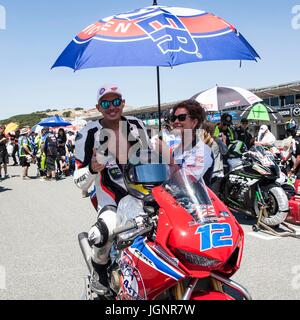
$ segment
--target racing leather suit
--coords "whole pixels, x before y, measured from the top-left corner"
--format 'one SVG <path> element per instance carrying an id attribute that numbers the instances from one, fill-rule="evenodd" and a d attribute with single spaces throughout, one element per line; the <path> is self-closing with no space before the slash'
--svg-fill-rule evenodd
<path id="1" fill-rule="evenodd" d="M 101 265 L 107 264 L 110 250 L 112 243 L 108 239 L 116 225 L 116 208 L 121 199 L 128 194 L 124 182 L 122 171 L 123 167 L 113 155 L 109 154 L 106 144 L 108 139 L 107 130 L 101 125 L 101 121 L 95 121 L 87 124 L 77 135 L 75 145 L 76 169 L 74 175 L 74 180 L 76 185 L 86 192 L 94 182 L 94 190 L 91 196 L 92 203 L 99 214 L 98 223 L 104 229 L 105 239 L 102 239 L 104 243 L 96 244 L 93 248 L 93 261 Z M 122 117 L 120 126 L 123 136 L 127 137 L 127 141 L 131 147 L 148 148 L 148 139 L 147 132 L 142 121 L 134 117 Z M 100 173 L 92 172 L 91 163 L 94 148 L 101 149 L 106 157 L 106 162 L 105 169 Z M 89 232 L 92 239 L 98 231 L 94 228 Z"/>

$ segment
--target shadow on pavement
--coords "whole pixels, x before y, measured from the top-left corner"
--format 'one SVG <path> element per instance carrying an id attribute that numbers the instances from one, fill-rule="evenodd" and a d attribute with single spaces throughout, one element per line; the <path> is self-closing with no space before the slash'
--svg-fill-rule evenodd
<path id="1" fill-rule="evenodd" d="M 10 189 L 3 187 L 0 185 L 0 193 L 7 191 L 12 191 L 12 189 Z"/>
<path id="2" fill-rule="evenodd" d="M 256 224 L 257 220 L 257 218 L 255 217 L 249 216 L 244 213 L 240 212 L 231 211 L 234 216 L 238 222 L 239 224 L 243 225 L 252 226 Z"/>
<path id="3" fill-rule="evenodd" d="M 29 176 L 30 180 L 37 180 L 42 178 L 38 176 L 39 177 L 35 176 L 30 176 L 30 178 Z"/>

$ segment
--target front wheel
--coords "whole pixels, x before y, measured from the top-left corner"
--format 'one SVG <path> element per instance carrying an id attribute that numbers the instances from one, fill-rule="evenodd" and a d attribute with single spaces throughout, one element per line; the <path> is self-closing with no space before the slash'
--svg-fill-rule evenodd
<path id="1" fill-rule="evenodd" d="M 277 226 L 284 222 L 288 215 L 289 211 L 289 207 L 288 198 L 284 190 L 276 185 L 269 185 L 262 188 L 262 195 L 265 202 L 267 206 L 267 216 L 262 217 L 261 221 L 267 225 L 272 227 Z M 255 201 L 255 211 L 257 216 L 259 216 L 259 212 L 261 208 L 261 204 L 259 204 L 257 198 Z"/>

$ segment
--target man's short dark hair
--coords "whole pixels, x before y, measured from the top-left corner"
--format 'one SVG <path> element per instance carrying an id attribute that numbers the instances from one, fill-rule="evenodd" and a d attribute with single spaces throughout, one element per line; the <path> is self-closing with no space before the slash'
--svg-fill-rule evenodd
<path id="1" fill-rule="evenodd" d="M 250 121 L 246 118 L 242 118 L 241 120 L 241 124 L 242 123 L 248 124 L 249 122 Z"/>

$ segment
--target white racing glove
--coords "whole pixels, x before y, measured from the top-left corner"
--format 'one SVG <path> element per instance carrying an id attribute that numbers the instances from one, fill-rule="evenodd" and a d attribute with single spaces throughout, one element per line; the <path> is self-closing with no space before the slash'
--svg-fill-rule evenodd
<path id="1" fill-rule="evenodd" d="M 105 223 L 102 219 L 99 219 L 95 225 L 91 228 L 88 234 L 88 239 L 89 243 L 91 246 L 95 246 L 99 248 L 105 246 L 108 241 L 109 237 L 109 232 L 107 227 Z"/>
<path id="2" fill-rule="evenodd" d="M 101 248 L 105 246 L 109 241 L 111 236 L 113 235 L 113 231 L 116 227 L 116 212 L 112 211 L 113 210 L 108 210 L 100 214 L 97 222 L 90 230 L 88 236 L 89 244 L 92 246 L 97 246 L 95 247 Z"/>

